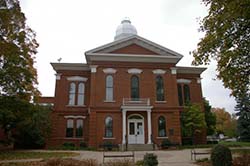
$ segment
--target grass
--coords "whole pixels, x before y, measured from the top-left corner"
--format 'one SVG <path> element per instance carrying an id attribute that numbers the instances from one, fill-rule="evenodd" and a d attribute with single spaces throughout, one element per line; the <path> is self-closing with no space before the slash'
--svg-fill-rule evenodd
<path id="1" fill-rule="evenodd" d="M 40 158 L 44 159 L 53 158 L 71 157 L 79 155 L 77 153 L 67 152 L 30 152 L 12 151 L 3 151 L 5 152 L 0 152 L 0 160 L 8 160 L 25 159 L 35 159 Z"/>

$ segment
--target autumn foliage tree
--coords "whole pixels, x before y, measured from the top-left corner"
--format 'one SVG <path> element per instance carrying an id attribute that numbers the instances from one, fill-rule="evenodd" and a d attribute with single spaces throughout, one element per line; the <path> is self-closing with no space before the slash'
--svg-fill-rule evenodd
<path id="1" fill-rule="evenodd" d="M 214 112 L 216 116 L 216 131 L 219 135 L 221 133 L 226 135 L 227 136 L 232 137 L 236 137 L 237 134 L 236 133 L 237 121 L 236 116 L 237 115 L 233 114 L 232 115 L 226 111 L 225 110 L 224 108 L 212 108 L 212 112 Z"/>
<path id="2" fill-rule="evenodd" d="M 33 65 L 34 65 L 34 56 L 37 52 L 38 43 L 35 38 L 35 33 L 26 24 L 26 19 L 24 14 L 21 10 L 20 5 L 18 0 L 0 0 L 0 126 L 6 135 L 6 139 L 0 141 L 6 143 L 14 143 L 14 145 L 23 148 L 38 148 L 45 145 L 45 140 L 49 133 L 50 126 L 49 119 L 50 108 L 44 107 L 30 103 L 31 97 L 35 97 L 39 95 L 39 92 L 37 88 L 37 72 Z"/>
<path id="3" fill-rule="evenodd" d="M 194 60 L 192 64 L 199 65 L 204 64 L 208 64 L 212 59 L 216 59 L 217 63 L 218 78 L 222 80 L 225 87 L 232 90 L 232 94 L 236 97 L 243 92 L 244 88 L 247 87 L 247 91 L 244 92 L 250 93 L 250 48 L 250 0 L 202 0 L 204 4 L 208 7 L 209 12 L 207 16 L 201 21 L 201 26 L 199 30 L 205 33 L 205 35 L 198 44 L 197 49 L 193 51 Z"/>
<path id="4" fill-rule="evenodd" d="M 35 34 L 26 24 L 26 19 L 24 13 L 22 13 L 18 0 L 1 0 L 0 3 L 0 95 L 17 96 L 24 99 L 29 100 L 31 96 L 35 96 L 39 93 L 36 87 L 37 83 L 37 72 L 33 65 L 34 63 L 34 56 L 37 52 L 38 43 L 35 38 Z"/>

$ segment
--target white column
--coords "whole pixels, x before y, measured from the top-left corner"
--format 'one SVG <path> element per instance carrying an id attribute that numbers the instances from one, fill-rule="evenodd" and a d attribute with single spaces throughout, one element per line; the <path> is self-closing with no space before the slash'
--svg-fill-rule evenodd
<path id="1" fill-rule="evenodd" d="M 151 110 L 147 110 L 147 114 L 148 124 L 148 143 L 146 144 L 151 144 L 152 142 L 151 138 L 152 132 L 151 118 Z"/>
<path id="2" fill-rule="evenodd" d="M 123 135 L 122 140 L 122 144 L 126 144 L 126 110 L 122 110 L 122 120 L 123 126 L 122 124 Z"/>

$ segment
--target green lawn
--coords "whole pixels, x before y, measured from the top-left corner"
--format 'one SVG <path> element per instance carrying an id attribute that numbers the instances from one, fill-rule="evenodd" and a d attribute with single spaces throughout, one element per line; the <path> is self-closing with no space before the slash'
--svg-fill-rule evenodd
<path id="1" fill-rule="evenodd" d="M 54 157 L 58 158 L 67 157 L 71 157 L 79 155 L 78 153 L 66 152 L 31 152 L 11 151 L 3 151 L 5 152 L 0 152 L 0 160 L 7 160 L 24 159 L 35 159 L 39 158 L 46 159 Z"/>

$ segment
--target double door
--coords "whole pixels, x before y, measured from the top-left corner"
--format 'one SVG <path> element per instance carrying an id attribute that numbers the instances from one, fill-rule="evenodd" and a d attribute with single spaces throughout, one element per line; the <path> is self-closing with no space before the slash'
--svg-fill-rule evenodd
<path id="1" fill-rule="evenodd" d="M 144 123 L 143 119 L 128 119 L 128 144 L 143 144 L 145 143 L 144 138 Z"/>

